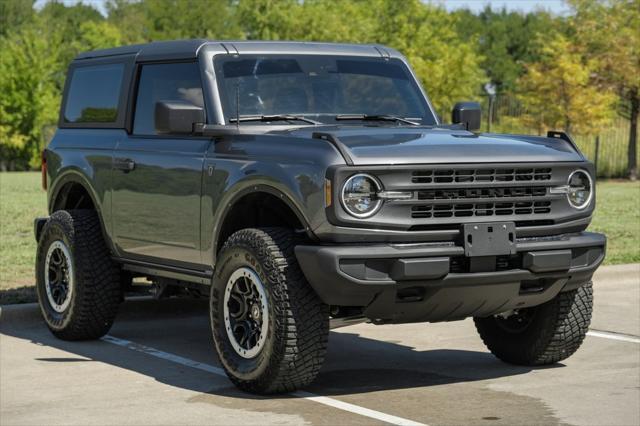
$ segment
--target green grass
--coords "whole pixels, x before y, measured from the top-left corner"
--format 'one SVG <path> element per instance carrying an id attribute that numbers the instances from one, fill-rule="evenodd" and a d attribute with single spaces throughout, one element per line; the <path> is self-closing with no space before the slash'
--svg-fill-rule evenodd
<path id="1" fill-rule="evenodd" d="M 29 172 L 18 172 L 14 173 L 0 173 L 0 303 L 25 301 L 33 299 L 34 268 L 36 244 L 33 233 L 33 219 L 38 216 L 46 216 L 46 193 L 41 188 L 41 178 L 39 173 Z"/>
<path id="2" fill-rule="evenodd" d="M 18 173 L 0 173 L 0 304 L 33 300 L 34 267 L 36 246 L 33 234 L 33 218 L 46 215 L 46 193 L 40 189 L 40 174 L 32 172 L 20 172 Z M 609 239 L 606 264 L 633 263 L 640 262 L 640 182 L 606 181 L 598 184 L 597 192 L 598 206 L 590 230 L 606 233 Z"/>
<path id="3" fill-rule="evenodd" d="M 606 234 L 608 238 L 607 256 L 605 264 L 640 263 L 640 182 L 616 181 L 605 181 L 597 185 L 597 206 L 595 215 L 589 230 Z"/>
<path id="4" fill-rule="evenodd" d="M 3 288 L 9 285 L 15 286 L 32 284 L 34 280 L 35 249 L 36 245 L 33 232 L 33 218 L 47 215 L 46 200 L 46 192 L 41 189 L 41 178 L 39 173 L 27 172 L 17 172 L 15 173 L 0 173 L 0 240 L 2 244 L 0 251 L 0 282 Z"/>

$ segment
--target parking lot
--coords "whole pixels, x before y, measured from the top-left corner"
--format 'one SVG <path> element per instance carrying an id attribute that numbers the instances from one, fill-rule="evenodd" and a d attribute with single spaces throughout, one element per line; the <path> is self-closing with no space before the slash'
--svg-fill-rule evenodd
<path id="1" fill-rule="evenodd" d="M 640 264 L 601 268 L 594 284 L 596 307 L 590 332 L 580 351 L 563 363 L 546 368 L 529 368 L 506 365 L 495 359 L 482 345 L 471 320 L 448 323 L 375 326 L 366 323 L 332 331 L 327 361 L 316 382 L 302 393 L 271 397 L 258 397 L 238 392 L 225 377 L 214 353 L 208 326 L 207 305 L 204 301 L 181 299 L 162 300 L 128 299 L 108 337 L 96 342 L 63 342 L 52 337 L 40 319 L 37 304 L 4 306 L 0 314 L 0 421 L 1 425 L 28 424 L 369 424 L 480 424 L 484 425 L 543 424 L 640 424 Z"/>

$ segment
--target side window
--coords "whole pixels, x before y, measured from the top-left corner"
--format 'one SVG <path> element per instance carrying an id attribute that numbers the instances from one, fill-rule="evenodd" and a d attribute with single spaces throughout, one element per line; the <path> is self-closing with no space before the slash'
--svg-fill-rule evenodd
<path id="1" fill-rule="evenodd" d="M 124 64 L 104 64 L 106 65 L 85 66 L 74 69 L 69 87 L 64 113 L 64 122 L 69 123 L 111 123 L 116 122 L 118 115 L 118 107 L 124 70 Z"/>
<path id="2" fill-rule="evenodd" d="M 199 107 L 204 107 L 203 95 L 199 69 L 197 63 L 177 63 L 173 64 L 162 64 L 144 65 L 141 71 L 136 102 L 133 133 L 141 135 L 156 135 L 154 123 L 155 104 L 159 101 L 165 101 L 178 100 L 187 101 Z"/>

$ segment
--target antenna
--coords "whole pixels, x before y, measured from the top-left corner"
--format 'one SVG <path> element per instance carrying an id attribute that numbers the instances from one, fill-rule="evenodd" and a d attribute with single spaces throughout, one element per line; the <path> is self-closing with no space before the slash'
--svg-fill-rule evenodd
<path id="1" fill-rule="evenodd" d="M 239 105 L 240 97 L 239 90 L 240 82 L 236 83 L 236 126 L 239 131 L 240 120 L 239 109 Z"/>

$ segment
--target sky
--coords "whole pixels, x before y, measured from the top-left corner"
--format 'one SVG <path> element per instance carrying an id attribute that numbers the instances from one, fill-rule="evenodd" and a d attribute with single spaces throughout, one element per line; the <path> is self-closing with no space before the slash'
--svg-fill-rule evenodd
<path id="1" fill-rule="evenodd" d="M 467 0 L 425 0 L 434 3 L 441 3 L 449 10 L 454 10 L 463 8 L 467 8 L 474 12 L 480 12 L 487 4 L 496 9 L 501 9 L 505 7 L 510 11 L 530 12 L 539 9 L 544 9 L 559 15 L 566 14 L 569 9 L 563 0 Z M 101 13 L 106 15 L 105 4 L 107 0 L 61 0 L 66 4 L 74 4 L 80 2 L 94 5 Z M 49 0 L 36 0 L 36 7 L 41 7 Z"/>

